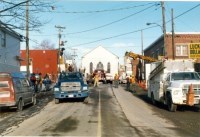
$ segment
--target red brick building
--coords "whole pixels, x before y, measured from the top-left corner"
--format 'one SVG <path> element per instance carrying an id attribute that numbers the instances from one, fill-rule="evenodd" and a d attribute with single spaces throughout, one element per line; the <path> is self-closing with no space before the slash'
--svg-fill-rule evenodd
<path id="1" fill-rule="evenodd" d="M 57 50 L 30 50 L 30 73 L 42 73 L 42 77 L 43 76 L 47 73 L 49 73 L 53 75 L 57 75 L 57 70 L 58 58 L 58 54 Z M 26 50 L 21 50 L 20 52 L 21 58 L 25 59 L 26 57 Z M 26 65 L 26 61 L 21 61 L 21 67 L 24 67 L 24 69 Z"/>
<path id="2" fill-rule="evenodd" d="M 175 33 L 174 38 L 174 44 L 172 44 L 172 35 L 171 33 L 167 33 L 165 36 L 165 45 L 164 43 L 164 39 L 163 35 L 161 36 L 154 42 L 148 47 L 144 50 L 144 55 L 158 59 L 159 59 L 160 56 L 164 56 L 169 59 L 193 59 L 196 61 L 195 66 L 195 70 L 199 72 L 200 72 L 200 32 L 196 33 L 195 32 L 193 33 Z"/>
<path id="3" fill-rule="evenodd" d="M 144 50 L 144 55 L 158 59 L 159 59 L 159 56 L 164 56 L 168 58 L 169 59 L 196 59 L 200 58 L 200 33 L 175 33 L 174 38 L 174 48 L 172 45 L 172 35 L 171 33 L 167 33 L 165 36 L 165 47 L 164 44 L 164 39 L 163 35 L 161 36 L 154 42 L 148 47 Z"/>

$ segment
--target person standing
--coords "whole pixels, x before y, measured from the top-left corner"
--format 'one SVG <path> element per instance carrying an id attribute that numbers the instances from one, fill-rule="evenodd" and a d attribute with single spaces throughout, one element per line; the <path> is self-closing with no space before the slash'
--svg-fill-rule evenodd
<path id="1" fill-rule="evenodd" d="M 114 78 L 114 82 L 115 88 L 118 88 L 119 82 L 119 78 L 118 74 L 115 74 Z"/>
<path id="2" fill-rule="evenodd" d="M 43 82 L 42 75 L 43 74 L 39 73 L 39 78 L 38 82 L 39 86 L 39 91 L 42 91 L 42 86 Z"/>
<path id="3" fill-rule="evenodd" d="M 128 75 L 126 79 L 127 81 L 127 91 L 131 90 L 130 89 L 130 79 Z"/>
<path id="4" fill-rule="evenodd" d="M 98 87 L 98 86 L 99 82 L 98 84 L 99 80 L 99 76 L 97 72 L 94 77 L 94 87 Z"/>

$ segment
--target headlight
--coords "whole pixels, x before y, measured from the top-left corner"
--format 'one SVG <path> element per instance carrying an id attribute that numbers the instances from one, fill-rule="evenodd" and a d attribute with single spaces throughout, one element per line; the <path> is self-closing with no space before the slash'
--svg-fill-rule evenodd
<path id="1" fill-rule="evenodd" d="M 82 88 L 84 89 L 82 90 L 88 90 L 88 87 L 86 86 Z"/>
<path id="2" fill-rule="evenodd" d="M 59 91 L 59 88 L 54 88 L 54 91 Z"/>

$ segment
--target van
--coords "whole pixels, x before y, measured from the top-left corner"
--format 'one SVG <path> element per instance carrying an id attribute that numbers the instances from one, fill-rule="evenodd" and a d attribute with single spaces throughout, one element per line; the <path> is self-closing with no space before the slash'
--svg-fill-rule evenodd
<path id="1" fill-rule="evenodd" d="M 10 73 L 4 72 L 0 72 L 0 107 L 13 107 L 17 108 L 18 111 L 22 111 L 24 106 L 28 105 L 29 104 L 35 105 L 36 103 L 36 96 L 32 87 L 31 87 L 29 82 L 24 75 L 20 72 L 14 72 Z"/>

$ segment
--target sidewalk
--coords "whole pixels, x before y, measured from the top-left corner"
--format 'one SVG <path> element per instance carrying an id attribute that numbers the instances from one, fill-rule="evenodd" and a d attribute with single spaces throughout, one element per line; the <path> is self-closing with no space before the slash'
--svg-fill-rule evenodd
<path id="1" fill-rule="evenodd" d="M 113 89 L 113 93 L 115 96 L 125 115 L 129 121 L 131 125 L 139 131 L 145 135 L 143 136 L 149 136 L 149 132 L 145 132 L 148 131 L 150 131 L 158 135 L 167 135 L 165 136 L 172 135 L 177 135 L 172 130 L 167 129 L 176 127 L 170 122 L 163 118 L 157 116 L 153 110 L 152 111 L 152 106 L 146 103 L 141 99 L 135 96 L 135 94 L 138 95 L 145 94 L 143 93 L 147 91 L 141 90 L 141 88 L 137 86 L 136 87 L 136 92 L 132 93 L 125 90 L 126 86 L 121 86 L 121 85 L 117 88 L 111 88 Z M 148 95 L 143 95 L 146 96 Z"/>

